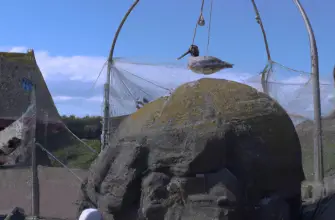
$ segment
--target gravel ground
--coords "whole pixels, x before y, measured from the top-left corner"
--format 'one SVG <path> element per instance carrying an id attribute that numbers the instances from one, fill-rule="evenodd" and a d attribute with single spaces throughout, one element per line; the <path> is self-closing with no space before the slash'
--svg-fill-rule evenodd
<path id="1" fill-rule="evenodd" d="M 47 217 L 46 220 L 67 219 L 71 220 L 75 219 L 77 206 L 75 204 L 80 186 L 80 182 L 67 170 L 63 168 L 45 167 L 39 167 L 40 197 L 40 215 Z M 1 197 L 0 210 L 9 210 L 17 206 L 23 208 L 26 212 L 27 216 L 31 214 L 31 174 L 29 168 L 0 168 L 0 193 Z M 84 178 L 87 171 L 81 170 L 73 170 L 76 174 L 82 178 Z"/>

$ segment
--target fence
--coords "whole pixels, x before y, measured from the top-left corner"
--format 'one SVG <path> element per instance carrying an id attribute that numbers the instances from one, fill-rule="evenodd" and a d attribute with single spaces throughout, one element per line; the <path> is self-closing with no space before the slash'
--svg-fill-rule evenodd
<path id="1" fill-rule="evenodd" d="M 88 167 L 99 151 L 99 144 L 94 149 L 73 134 L 61 120 L 56 123 L 50 121 L 47 112 L 43 115 L 44 120 L 40 121 L 36 118 L 37 113 L 35 92 L 34 89 L 30 93 L 30 104 L 27 109 L 18 120 L 13 122 L 0 132 L 0 143 L 1 149 L 4 153 L 0 174 L 1 181 L 0 186 L 0 195 L 2 196 L 0 210 L 10 210 L 15 207 L 20 207 L 24 209 L 27 215 L 38 216 L 48 219 L 58 218 L 67 219 L 75 219 L 77 207 L 75 203 L 82 179 L 86 176 L 87 170 L 75 168 L 78 167 Z M 82 157 L 82 160 L 73 160 L 73 157 Z M 74 161 L 79 161 L 82 163 L 71 163 Z"/>

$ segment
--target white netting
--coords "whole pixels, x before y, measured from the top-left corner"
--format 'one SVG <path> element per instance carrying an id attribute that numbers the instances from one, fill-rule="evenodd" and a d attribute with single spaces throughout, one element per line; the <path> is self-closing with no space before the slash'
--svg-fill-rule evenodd
<path id="1" fill-rule="evenodd" d="M 34 100 L 31 105 L 27 109 L 20 118 L 12 123 L 7 127 L 0 132 L 0 148 L 3 155 L 1 159 L 2 164 L 13 165 L 17 164 L 25 161 L 15 161 L 19 159 L 23 160 L 29 157 L 31 152 L 30 150 L 35 139 L 36 119 L 36 106 Z M 20 154 L 25 154 L 25 157 L 21 158 L 16 157 Z M 31 98 L 35 99 L 34 93 Z"/>
<path id="2" fill-rule="evenodd" d="M 312 178 L 313 174 L 313 157 L 314 153 L 313 148 L 314 126 L 313 128 L 314 113 L 313 88 L 311 74 L 289 68 L 275 62 L 270 62 L 268 68 L 268 74 L 265 86 L 268 94 L 282 105 L 289 114 L 291 118 L 295 123 L 302 147 L 304 168 L 307 178 Z M 334 122 L 335 98 L 334 82 L 331 74 L 320 73 L 320 96 L 321 108 L 322 126 L 323 136 L 322 134 L 323 145 L 324 171 L 326 175 L 330 175 L 334 173 L 335 163 L 335 139 L 333 138 L 335 134 L 333 127 Z"/>
<path id="3" fill-rule="evenodd" d="M 139 102 L 143 102 L 143 98 L 147 99 L 150 102 L 160 97 L 169 95 L 175 88 L 185 83 L 197 80 L 203 78 L 223 78 L 243 82 L 250 77 L 250 74 L 244 73 L 239 73 L 237 76 L 235 72 L 223 71 L 207 76 L 195 74 L 186 68 L 186 65 L 177 64 L 172 62 L 167 64 L 150 64 L 142 62 L 137 62 L 130 60 L 117 58 L 112 68 L 110 94 L 111 115 L 115 117 L 129 114 L 134 112 L 138 109 L 136 107 Z M 251 84 L 255 84 L 256 88 L 259 82 L 251 82 Z"/>
<path id="4" fill-rule="evenodd" d="M 264 71 L 267 72 L 266 83 L 262 86 L 260 73 L 239 73 L 228 70 L 219 72 L 215 74 L 208 76 L 199 75 L 187 70 L 185 66 L 173 64 L 151 65 L 147 63 L 134 62 L 130 60 L 120 59 L 116 59 L 115 63 L 112 70 L 112 80 L 110 101 L 111 105 L 111 114 L 113 117 L 125 115 L 135 112 L 137 100 L 145 98 L 152 101 L 162 96 L 167 95 L 174 89 L 182 84 L 202 78 L 217 78 L 231 80 L 252 86 L 258 90 L 263 92 L 263 86 L 269 95 L 280 103 L 283 108 L 287 111 L 295 125 L 298 132 L 303 149 L 304 165 L 307 177 L 311 178 L 313 174 L 313 121 L 314 117 L 313 94 L 311 74 L 289 68 L 275 62 L 270 61 Z M 334 91 L 334 86 L 331 78 L 321 74 L 320 81 L 322 117 L 330 117 L 335 108 Z M 335 163 L 332 159 L 335 155 L 335 140 L 332 139 L 333 135 L 328 121 L 323 122 L 323 128 L 325 131 L 323 136 L 325 151 L 325 172 L 330 173 L 335 167 Z M 118 122 L 113 125 L 117 126 Z"/>
<path id="5" fill-rule="evenodd" d="M 14 159 L 10 163 L 17 164 L 16 160 L 22 160 L 29 157 L 30 152 L 28 147 L 34 140 L 44 146 L 44 148 L 59 157 L 62 163 L 72 165 L 75 167 L 80 165 L 72 163 L 74 157 L 78 158 L 83 157 L 83 167 L 87 165 L 99 150 L 99 145 L 92 140 L 84 141 L 77 137 L 62 120 L 68 118 L 61 118 L 49 92 L 42 74 L 34 61 L 33 55 L 29 52 L 26 54 L 22 53 L 5 53 L 0 55 L 0 131 L 0 147 L 5 146 L 15 137 L 15 140 L 22 143 L 21 150 L 16 151 L 9 156 Z M 98 133 L 100 128 L 100 118 L 95 118 L 90 123 L 84 124 L 77 120 L 76 125 L 72 128 L 79 128 L 75 133 L 77 134 L 86 128 Z M 51 165 L 60 165 L 58 162 L 54 161 L 39 149 L 37 155 L 38 163 L 44 165 L 50 165 L 50 159 L 51 159 Z M 87 142 L 94 142 L 96 149 L 92 149 Z M 79 108 L 84 109 L 80 103 L 76 103 Z"/>
<path id="6" fill-rule="evenodd" d="M 82 119 L 67 117 L 61 117 L 58 112 L 41 73 L 37 66 L 27 54 L 10 54 L 0 55 L 0 159 L 1 179 L 3 183 L 0 187 L 0 193 L 5 199 L 1 204 L 2 210 L 7 210 L 17 206 L 24 208 L 27 215 L 31 214 L 32 177 L 31 166 L 32 145 L 36 143 L 36 161 L 38 165 L 38 180 L 40 188 L 37 196 L 41 201 L 50 201 L 46 204 L 41 203 L 40 214 L 48 219 L 52 217 L 59 217 L 64 215 L 65 210 L 73 209 L 74 214 L 76 208 L 74 204 L 81 181 L 86 176 L 86 171 L 71 168 L 88 168 L 100 150 L 99 140 L 83 140 L 74 135 L 89 130 L 93 137 L 97 135 L 93 133 L 101 133 L 100 123 L 101 117 Z M 78 109 L 84 109 L 82 105 L 78 105 Z M 95 145 L 93 149 L 88 145 Z M 22 169 L 15 169 L 18 165 Z M 67 127 L 71 127 L 72 131 Z"/>
<path id="7" fill-rule="evenodd" d="M 303 117 L 311 120 L 314 118 L 313 99 L 313 90 L 311 74 L 309 73 L 294 70 L 275 62 L 271 62 L 268 69 L 267 83 L 266 85 L 269 95 L 278 101 L 292 116 Z M 334 84 L 330 74 L 328 76 L 320 73 L 320 95 L 322 116 L 327 116 L 335 109 L 334 88 Z"/>
<path id="8" fill-rule="evenodd" d="M 144 97 L 151 101 L 167 94 L 174 89 L 184 83 L 204 78 L 218 78 L 231 80 L 243 83 L 251 86 L 263 92 L 260 74 L 254 73 L 235 73 L 232 71 L 224 71 L 208 76 L 198 75 L 193 73 L 182 66 L 178 65 L 151 65 L 143 63 L 137 63 L 118 59 L 112 69 L 112 82 L 110 90 L 111 94 L 111 115 L 116 116 L 125 115 L 136 111 L 136 106 L 137 100 L 142 100 Z M 267 69 L 268 73 L 267 82 L 268 94 L 279 102 L 294 119 L 300 118 L 313 119 L 313 97 L 311 79 L 311 74 L 291 69 L 274 62 L 270 62 Z M 335 106 L 333 85 L 332 81 L 321 77 L 321 94 L 322 116 L 330 115 Z"/>

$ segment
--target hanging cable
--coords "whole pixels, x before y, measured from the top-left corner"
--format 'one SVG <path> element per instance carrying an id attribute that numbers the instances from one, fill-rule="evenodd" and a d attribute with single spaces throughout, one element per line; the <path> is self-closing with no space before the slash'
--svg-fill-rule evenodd
<path id="1" fill-rule="evenodd" d="M 194 33 L 192 41 L 192 45 L 194 45 L 194 43 L 197 31 L 198 26 L 202 24 L 203 23 L 199 22 L 202 16 L 203 19 L 203 15 L 204 1 L 206 0 L 202 0 L 202 3 L 200 11 L 200 16 L 196 24 L 194 31 Z M 203 21 L 204 23 L 204 20 Z"/>
<path id="2" fill-rule="evenodd" d="M 108 60 L 106 60 L 101 69 L 97 77 L 89 91 L 90 92 L 93 90 L 96 85 L 96 84 L 102 73 L 107 64 Z"/>
<path id="3" fill-rule="evenodd" d="M 144 81 L 149 83 L 159 88 L 169 91 L 170 91 L 172 90 L 165 87 L 163 87 L 157 84 L 146 79 L 136 75 L 132 73 L 127 70 L 120 68 L 118 69 L 129 74 Z"/>
<path id="4" fill-rule="evenodd" d="M 211 24 L 212 20 L 212 16 L 213 4 L 213 0 L 211 0 L 210 15 L 209 25 L 208 30 L 208 35 L 207 48 L 206 55 L 208 56 L 209 49 L 210 39 Z"/>
<path id="5" fill-rule="evenodd" d="M 261 82 L 263 90 L 266 94 L 270 94 L 268 92 L 268 81 L 269 75 L 272 71 L 272 61 L 269 47 L 265 30 L 263 25 L 262 20 L 260 16 L 259 11 L 255 2 L 255 0 L 251 0 L 256 16 L 256 18 L 255 18 L 257 22 L 260 26 L 262 33 L 266 51 L 267 54 L 268 64 L 270 68 L 268 68 L 268 70 L 261 73 Z"/>
<path id="6" fill-rule="evenodd" d="M 268 60 L 271 60 L 270 50 L 268 44 L 266 33 L 263 25 L 262 20 L 260 16 L 259 11 L 255 2 L 255 0 L 251 0 L 256 16 L 256 18 L 255 18 L 257 22 L 260 26 L 263 36 L 263 38 L 267 54 L 267 56 Z"/>
<path id="7" fill-rule="evenodd" d="M 205 24 L 205 20 L 203 14 L 204 0 L 202 0 L 202 3 L 200 15 L 198 21 L 198 25 L 200 26 L 204 26 Z"/>
<path id="8" fill-rule="evenodd" d="M 55 156 L 49 151 L 40 144 L 36 142 L 35 144 L 42 150 L 45 152 L 51 157 L 59 163 L 66 169 L 81 183 L 83 182 L 83 180 L 67 166 L 63 163 Z"/>

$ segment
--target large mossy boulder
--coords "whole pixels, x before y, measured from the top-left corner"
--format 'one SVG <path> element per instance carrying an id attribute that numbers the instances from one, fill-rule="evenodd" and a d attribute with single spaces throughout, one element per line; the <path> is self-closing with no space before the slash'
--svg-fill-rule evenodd
<path id="1" fill-rule="evenodd" d="M 176 89 L 169 97 L 163 97 L 148 104 L 124 120 L 111 140 L 110 147 L 101 154 L 91 168 L 91 172 L 83 185 L 80 210 L 91 206 L 100 208 L 110 218 L 122 219 L 134 204 L 142 215 L 148 219 L 177 219 L 178 214 L 183 219 L 196 219 L 218 218 L 223 208 L 218 206 L 226 202 L 218 202 L 222 196 L 233 204 L 235 210 L 243 206 L 245 210 L 255 207 L 266 198 L 280 198 L 288 202 L 292 213 L 299 208 L 301 182 L 305 179 L 302 168 L 300 143 L 292 122 L 287 114 L 279 104 L 266 95 L 248 86 L 231 81 L 215 79 L 201 79 L 201 80 L 185 84 Z M 210 209 L 194 208 L 201 204 L 207 204 Z M 178 194 L 180 199 L 176 194 L 176 187 L 181 189 Z M 233 212 L 231 219 L 238 219 Z M 203 214 L 194 213 L 195 209 Z"/>

